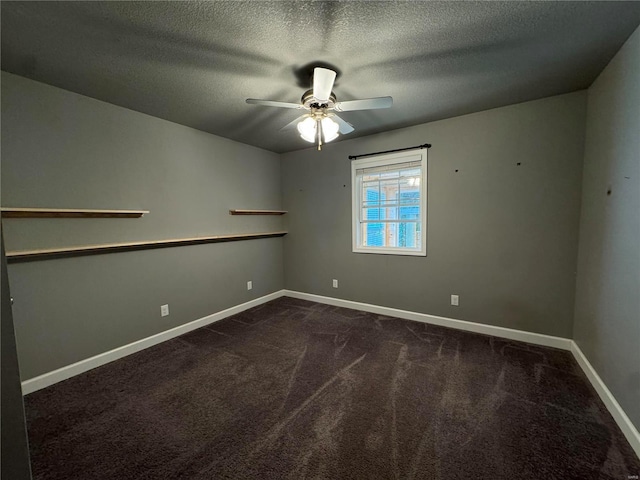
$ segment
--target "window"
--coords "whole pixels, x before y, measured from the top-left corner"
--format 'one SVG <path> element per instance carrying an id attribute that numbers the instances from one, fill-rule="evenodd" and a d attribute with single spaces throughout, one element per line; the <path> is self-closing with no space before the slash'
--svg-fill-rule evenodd
<path id="1" fill-rule="evenodd" d="M 353 252 L 385 254 L 426 256 L 426 190 L 427 150 L 422 149 L 354 160 L 352 164 Z"/>

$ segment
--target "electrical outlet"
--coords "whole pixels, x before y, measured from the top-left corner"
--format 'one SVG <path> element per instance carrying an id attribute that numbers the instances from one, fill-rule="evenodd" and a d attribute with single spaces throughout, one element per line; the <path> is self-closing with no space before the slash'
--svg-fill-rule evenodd
<path id="1" fill-rule="evenodd" d="M 247 281 L 247 290 L 252 290 L 252 281 Z"/>
<path id="2" fill-rule="evenodd" d="M 169 305 L 167 304 L 163 305 L 161 305 L 161 316 L 164 317 L 169 315 Z"/>
<path id="3" fill-rule="evenodd" d="M 337 279 L 333 279 L 332 283 L 333 287 L 334 288 L 338 288 L 338 281 Z"/>
<path id="4" fill-rule="evenodd" d="M 455 306 L 459 306 L 459 295 L 451 295 L 451 305 Z"/>

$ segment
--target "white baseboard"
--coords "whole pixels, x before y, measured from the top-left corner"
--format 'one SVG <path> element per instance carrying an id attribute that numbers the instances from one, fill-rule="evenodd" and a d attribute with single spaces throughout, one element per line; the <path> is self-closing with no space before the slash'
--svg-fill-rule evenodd
<path id="1" fill-rule="evenodd" d="M 503 338 L 567 350 L 571 350 L 572 340 L 564 338 L 500 327 L 443 317 L 358 302 L 288 290 L 284 290 L 285 296 L 353 309 L 426 323 Z"/>
<path id="2" fill-rule="evenodd" d="M 283 296 L 283 289 L 253 300 L 221 311 L 171 329 L 134 342 L 44 374 L 22 382 L 22 390 L 23 396 L 108 363 L 171 339 L 243 311 Z"/>
<path id="3" fill-rule="evenodd" d="M 228 317 L 275 299 L 285 296 L 411 320 L 477 333 L 571 351 L 580 366 L 636 453 L 640 458 L 640 434 L 602 380 L 574 341 L 570 339 L 500 327 L 369 304 L 289 290 L 281 290 L 207 316 L 202 318 L 132 343 L 22 382 L 23 395 L 31 393 L 92 369 Z"/>
<path id="4" fill-rule="evenodd" d="M 640 458 L 640 434 L 617 401 L 576 343 L 572 339 L 571 344 L 571 350 L 576 360 L 589 380 L 628 441 L 638 457 Z"/>

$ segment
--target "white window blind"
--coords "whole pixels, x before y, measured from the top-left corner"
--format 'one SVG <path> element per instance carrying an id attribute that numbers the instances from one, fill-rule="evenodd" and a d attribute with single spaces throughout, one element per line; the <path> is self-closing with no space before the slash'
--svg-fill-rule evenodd
<path id="1" fill-rule="evenodd" d="M 421 168 L 422 162 L 420 161 L 412 161 L 408 162 L 398 163 L 392 164 L 375 166 L 363 168 L 356 169 L 356 175 L 363 175 L 384 172 L 396 171 L 401 170 L 416 168 Z"/>

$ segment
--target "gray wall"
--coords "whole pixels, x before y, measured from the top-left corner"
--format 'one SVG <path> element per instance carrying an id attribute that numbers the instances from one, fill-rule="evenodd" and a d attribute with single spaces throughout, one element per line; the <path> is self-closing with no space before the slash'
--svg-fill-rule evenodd
<path id="1" fill-rule="evenodd" d="M 584 137 L 586 95 L 583 91 L 327 145 L 322 152 L 307 150 L 283 154 L 283 206 L 290 211 L 287 219 L 289 234 L 285 239 L 285 284 L 288 289 L 570 338 L 572 329 Z M 351 253 L 351 215 L 350 162 L 347 156 L 416 145 L 432 142 L 428 162 L 428 220 L 427 257 L 408 257 Z M 450 294 L 460 294 L 460 307 L 450 306 Z M 332 289 L 332 278 L 339 279 L 339 289 Z"/>
<path id="2" fill-rule="evenodd" d="M 228 215 L 229 208 L 281 208 L 280 161 L 279 155 L 2 72 L 2 206 L 113 209 L 143 209 L 152 212 L 139 219 L 3 219 L 6 248 L 12 250 L 282 230 L 282 217 Z M 42 261 L 9 265 L 9 277 L 15 302 L 14 317 L 22 379 L 27 379 L 283 288 L 282 238 L 277 238 Z M 170 304 L 170 316 L 160 318 L 160 304 Z M 253 291 L 246 291 L 246 280 L 253 280 Z"/>
<path id="3" fill-rule="evenodd" d="M 640 429 L 640 28 L 632 36 L 590 88 L 588 94 L 585 158 L 574 329 L 575 340 L 637 428 Z"/>

